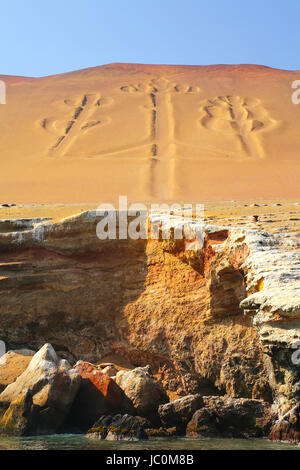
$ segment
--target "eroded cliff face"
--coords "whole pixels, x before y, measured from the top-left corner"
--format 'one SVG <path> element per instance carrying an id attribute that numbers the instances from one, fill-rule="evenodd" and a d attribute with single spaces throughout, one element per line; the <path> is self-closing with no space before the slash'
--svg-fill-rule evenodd
<path id="1" fill-rule="evenodd" d="M 291 363 L 292 345 L 297 333 L 298 310 L 296 299 L 296 287 L 290 294 L 292 305 L 284 310 L 278 297 L 283 278 L 287 280 L 286 286 L 289 290 L 295 279 L 297 247 L 290 249 L 291 260 L 276 264 L 283 249 L 276 237 L 255 231 L 208 226 L 204 226 L 205 236 L 203 248 L 188 251 L 185 240 L 118 240 L 100 241 L 96 236 L 97 215 L 91 211 L 54 223 L 34 220 L 2 222 L 0 237 L 0 336 L 11 350 L 22 347 L 37 349 L 49 341 L 59 354 L 73 362 L 80 359 L 96 363 L 109 359 L 138 366 L 150 364 L 172 398 L 192 393 L 215 394 L 226 394 L 232 397 L 260 398 L 277 404 L 279 411 L 284 411 L 298 401 L 299 367 Z M 277 283 L 277 291 L 268 296 L 272 281 Z M 272 300 L 273 295 L 278 309 L 273 312 Z M 285 269 L 290 270 L 291 276 L 284 277 Z M 281 301 L 286 297 L 283 291 Z"/>
<path id="2" fill-rule="evenodd" d="M 270 364 L 269 377 L 274 396 L 275 409 L 281 417 L 299 403 L 300 397 L 300 249 L 300 238 L 299 233 L 289 233 L 284 231 L 279 235 L 273 235 L 252 231 L 246 237 L 246 241 L 249 248 L 249 255 L 246 261 L 248 268 L 247 282 L 250 295 L 241 302 L 241 306 L 245 311 L 246 315 L 252 316 L 254 325 L 257 329 L 262 349 Z"/>

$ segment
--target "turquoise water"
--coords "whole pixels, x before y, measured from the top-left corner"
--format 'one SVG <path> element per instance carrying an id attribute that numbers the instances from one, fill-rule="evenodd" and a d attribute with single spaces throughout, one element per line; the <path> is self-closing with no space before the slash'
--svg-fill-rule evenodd
<path id="1" fill-rule="evenodd" d="M 0 438 L 0 450 L 102 450 L 194 450 L 300 450 L 300 446 L 296 446 L 291 444 L 273 442 L 263 439 L 201 439 L 181 438 L 155 438 L 148 441 L 132 442 L 113 442 L 87 438 L 83 435 L 72 435 L 57 435 L 33 437 L 23 437 L 19 438 L 15 437 L 4 438 Z"/>

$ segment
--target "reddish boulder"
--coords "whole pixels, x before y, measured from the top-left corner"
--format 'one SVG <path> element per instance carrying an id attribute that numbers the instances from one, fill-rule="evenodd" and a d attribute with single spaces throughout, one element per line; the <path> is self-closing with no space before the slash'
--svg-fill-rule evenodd
<path id="1" fill-rule="evenodd" d="M 125 394 L 123 390 L 117 385 L 115 381 L 108 376 L 104 374 L 95 366 L 87 362 L 80 361 L 76 364 L 75 368 L 81 377 L 81 384 L 78 392 L 71 409 L 66 427 L 76 430 L 85 431 L 89 429 L 102 415 L 115 414 L 121 413 L 135 415 L 135 410 L 131 401 Z"/>

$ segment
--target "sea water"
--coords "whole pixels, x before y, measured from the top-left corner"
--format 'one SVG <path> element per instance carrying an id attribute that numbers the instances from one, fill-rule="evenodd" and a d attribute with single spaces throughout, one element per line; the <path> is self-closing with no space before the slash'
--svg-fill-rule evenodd
<path id="1" fill-rule="evenodd" d="M 300 450 L 300 446 L 284 443 L 273 442 L 266 439 L 206 439 L 176 438 L 152 438 L 147 441 L 131 442 L 123 441 L 108 441 L 88 438 L 83 435 L 77 435 L 66 434 L 62 435 L 41 436 L 29 437 L 0 437 L 0 450 L 111 450 L 115 451 L 120 450 L 215 450 Z"/>

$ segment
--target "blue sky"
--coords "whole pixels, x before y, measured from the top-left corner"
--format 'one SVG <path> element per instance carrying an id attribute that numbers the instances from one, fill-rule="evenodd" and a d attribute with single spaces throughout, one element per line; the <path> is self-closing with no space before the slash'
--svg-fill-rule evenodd
<path id="1" fill-rule="evenodd" d="M 204 65 L 220 63 L 232 64 L 237 63 L 253 63 L 294 70 L 300 70 L 300 58 L 298 50 L 300 45 L 300 0 L 122 0 L 22 0 L 11 0 L 1 3 L 0 11 L 1 22 L 0 29 L 1 52 L 0 57 L 0 74 L 39 76 L 50 75 L 113 62 Z"/>

